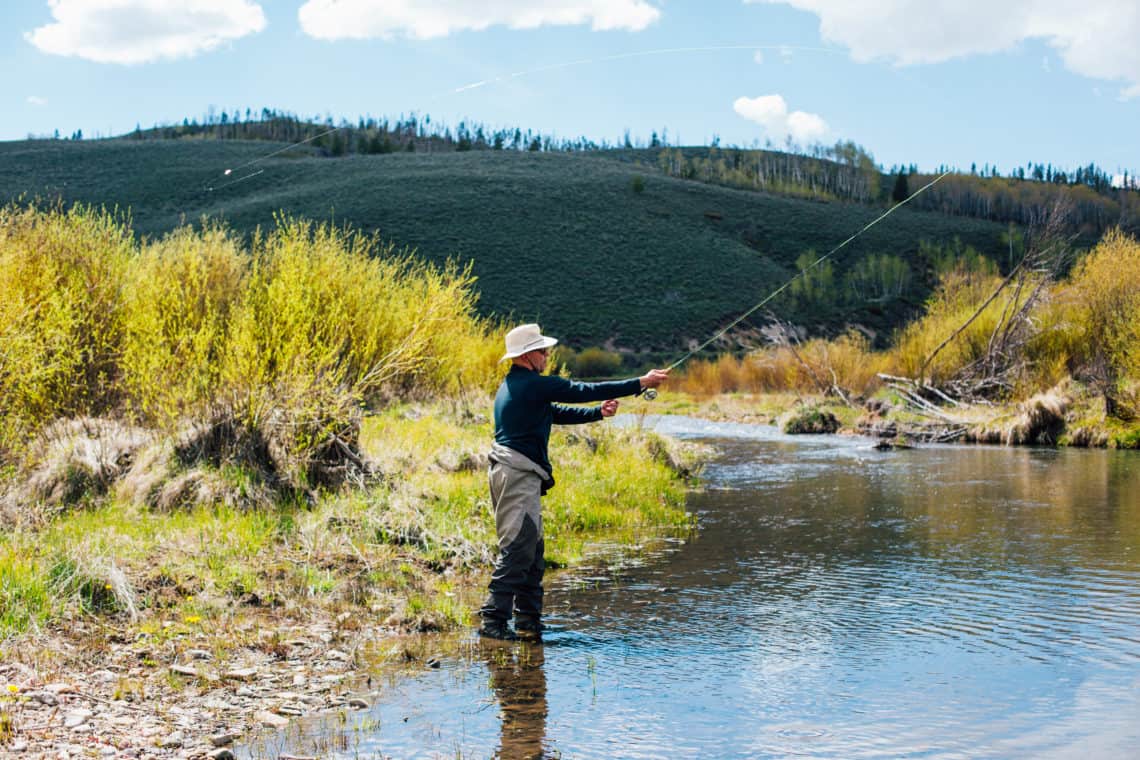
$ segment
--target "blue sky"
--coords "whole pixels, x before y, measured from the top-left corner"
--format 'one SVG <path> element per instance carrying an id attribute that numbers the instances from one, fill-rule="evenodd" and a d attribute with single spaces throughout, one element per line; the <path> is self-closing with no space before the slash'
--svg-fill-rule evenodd
<path id="1" fill-rule="evenodd" d="M 1133 0 L 956 0 L 753 0 L 535 0 L 441 0 L 16 0 L 0 7 L 1 140 L 60 133 L 114 134 L 220 110 L 271 107 L 310 116 L 394 116 L 416 112 L 453 125 L 461 119 L 616 142 L 627 128 L 638 137 L 666 129 L 670 142 L 754 145 L 853 140 L 868 149 L 882 166 L 916 163 L 920 169 L 995 164 L 1003 173 L 1032 161 L 1068 168 L 1093 162 L 1112 173 L 1140 169 L 1140 5 Z"/>

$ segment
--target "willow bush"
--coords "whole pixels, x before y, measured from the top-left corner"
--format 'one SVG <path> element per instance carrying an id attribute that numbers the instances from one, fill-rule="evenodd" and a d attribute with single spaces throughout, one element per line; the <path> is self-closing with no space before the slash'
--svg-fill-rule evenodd
<path id="1" fill-rule="evenodd" d="M 371 237 L 281 216 L 270 231 L 255 233 L 247 247 L 221 226 L 183 227 L 154 242 L 135 242 L 126 219 L 101 210 L 9 206 L 0 211 L 0 285 L 7 296 L 0 304 L 0 445 L 11 454 L 21 449 L 28 437 L 60 417 L 115 414 L 147 427 L 167 430 L 208 420 L 217 429 L 242 429 L 296 462 L 289 479 L 303 478 L 305 460 L 322 447 L 355 445 L 361 407 L 397 399 L 428 398 L 493 387 L 497 379 L 499 343 L 490 324 L 477 316 L 475 282 L 469 268 L 426 264 Z"/>
<path id="2" fill-rule="evenodd" d="M 1071 278 L 1072 286 L 1064 305 L 1070 318 L 1068 322 L 1073 338 L 1069 342 L 1074 352 L 1074 362 L 1086 366 L 1109 401 L 1126 385 L 1140 382 L 1140 242 L 1117 229 L 1109 232 L 1089 254 L 1079 262 Z M 1128 409 L 1129 413 L 1140 413 L 1140 409 Z"/>
<path id="3" fill-rule="evenodd" d="M 226 230 L 214 226 L 199 232 L 185 226 L 152 245 L 144 246 L 135 257 L 125 277 L 122 314 L 124 325 L 120 367 L 125 395 L 131 400 L 133 416 L 162 427 L 198 410 L 212 398 L 218 386 L 222 363 L 227 351 L 227 333 L 231 316 L 241 299 L 249 259 Z"/>
<path id="4" fill-rule="evenodd" d="M 52 419 L 114 409 L 120 397 L 117 362 L 121 343 L 120 320 L 124 276 L 132 261 L 133 245 L 125 219 L 117 214 L 94 211 L 84 206 L 43 208 L 9 205 L 0 209 L 0 346 L 0 450 L 22 445 L 28 436 Z"/>

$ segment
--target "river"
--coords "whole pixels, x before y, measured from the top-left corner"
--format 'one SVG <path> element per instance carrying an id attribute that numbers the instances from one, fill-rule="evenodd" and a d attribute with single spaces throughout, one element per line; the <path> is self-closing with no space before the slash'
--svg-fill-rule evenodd
<path id="1" fill-rule="evenodd" d="M 645 421 L 667 433 L 710 442 L 718 451 L 688 507 L 699 516 L 700 533 L 644 554 L 603 576 L 558 575 L 547 584 L 552 630 L 543 646 L 482 644 L 470 637 L 433 667 L 388 682 L 369 711 L 353 714 L 346 726 L 323 724 L 283 747 L 319 747 L 321 756 L 420 758 L 783 758 L 1140 758 L 1140 456 L 1128 452 L 953 446 L 877 452 L 866 438 L 780 435 L 772 428 L 662 417 Z"/>

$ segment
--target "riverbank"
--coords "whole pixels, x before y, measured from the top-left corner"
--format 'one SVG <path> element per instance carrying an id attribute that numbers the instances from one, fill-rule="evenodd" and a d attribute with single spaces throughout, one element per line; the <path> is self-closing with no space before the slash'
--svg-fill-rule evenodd
<path id="1" fill-rule="evenodd" d="M 494 535 L 485 482 L 488 403 L 452 402 L 401 406 L 365 420 L 360 438 L 373 478 L 308 503 L 277 504 L 270 510 L 216 506 L 160 511 L 111 497 L 5 533 L 0 542 L 0 573 L 4 577 L 0 680 L 0 745 L 26 756 L 225 757 L 230 743 L 255 731 L 280 729 L 296 716 L 364 709 L 369 701 L 363 651 L 401 661 L 423 661 L 429 656 L 408 632 L 464 630 L 478 604 L 493 555 Z M 603 425 L 559 430 L 551 442 L 562 477 L 545 502 L 548 559 L 553 568 L 581 564 L 599 541 L 617 552 L 693 528 L 684 506 L 686 487 L 698 464 L 694 449 L 649 433 Z"/>
<path id="2" fill-rule="evenodd" d="M 786 392 L 760 393 L 731 393 L 705 397 L 681 393 L 662 394 L 656 413 L 688 415 L 716 421 L 774 425 L 786 432 L 858 434 L 879 438 L 886 445 L 909 445 L 928 442 L 951 442 L 1014 445 L 1044 445 L 1125 449 L 1140 449 L 1140 419 L 1127 421 L 1106 416 L 1103 399 L 1080 384 L 1068 381 L 1049 391 L 1018 402 L 979 404 L 932 402 L 907 398 L 900 390 L 884 389 L 868 399 L 849 403 L 837 397 Z"/>

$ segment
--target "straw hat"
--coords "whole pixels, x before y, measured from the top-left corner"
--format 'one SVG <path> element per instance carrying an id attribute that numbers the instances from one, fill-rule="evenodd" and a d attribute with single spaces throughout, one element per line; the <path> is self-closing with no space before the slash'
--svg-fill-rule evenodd
<path id="1" fill-rule="evenodd" d="M 539 326 L 535 324 L 524 324 L 511 330 L 506 334 L 505 341 L 506 352 L 500 360 L 501 361 L 517 357 L 534 350 L 548 348 L 557 344 L 557 339 L 542 335 Z"/>

